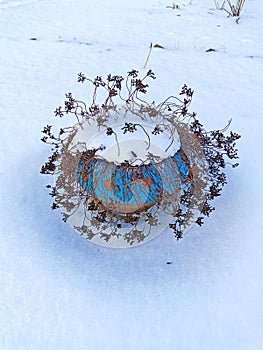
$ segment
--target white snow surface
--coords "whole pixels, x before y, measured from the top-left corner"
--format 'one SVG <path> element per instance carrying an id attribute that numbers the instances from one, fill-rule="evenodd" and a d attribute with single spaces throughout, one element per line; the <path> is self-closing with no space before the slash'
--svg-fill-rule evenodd
<path id="1" fill-rule="evenodd" d="M 263 344 L 262 213 L 262 153 L 263 5 L 261 0 L 247 0 L 238 24 L 223 11 L 215 10 L 213 0 L 178 0 L 179 9 L 166 8 L 173 3 L 167 0 L 102 1 L 86 0 L 27 0 L 23 1 L 1 0 L 0 5 L 0 191 L 1 201 L 0 224 L 0 349 L 7 350 L 87 349 L 142 350 L 262 350 Z M 118 250 L 102 248 L 82 239 L 66 224 L 61 221 L 60 212 L 49 209 L 52 201 L 45 186 L 51 179 L 38 173 L 50 153 L 50 149 L 40 141 L 43 125 L 51 124 L 58 128 L 73 124 L 75 120 L 54 118 L 53 111 L 59 105 L 63 104 L 65 92 L 72 92 L 74 97 L 89 99 L 88 86 L 76 83 L 77 74 L 82 71 L 92 78 L 98 75 L 123 74 L 134 68 L 142 72 L 150 42 L 161 45 L 164 49 L 154 48 L 147 66 L 155 72 L 157 79 L 149 82 L 148 99 L 160 102 L 170 95 L 177 95 L 184 83 L 195 90 L 191 110 L 196 112 L 207 129 L 222 128 L 232 118 L 231 129 L 243 135 L 238 145 L 241 166 L 234 170 L 227 168 L 228 182 L 222 194 L 215 203 L 216 209 L 201 228 L 195 226 L 178 243 L 170 232 L 165 232 L 153 241 L 137 248 Z M 210 47 L 216 51 L 206 52 Z"/>

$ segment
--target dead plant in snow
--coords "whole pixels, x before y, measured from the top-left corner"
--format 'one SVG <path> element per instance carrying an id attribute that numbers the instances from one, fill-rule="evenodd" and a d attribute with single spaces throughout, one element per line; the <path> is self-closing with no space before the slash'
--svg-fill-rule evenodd
<path id="1" fill-rule="evenodd" d="M 227 10 L 224 6 L 224 10 L 230 15 L 228 16 L 236 17 L 240 16 L 240 14 L 245 2 L 245 0 L 236 0 L 236 4 L 234 5 L 231 0 L 227 0 L 227 2 L 229 6 L 229 10 Z"/>
<path id="2" fill-rule="evenodd" d="M 223 1 L 221 5 L 220 5 L 219 1 L 214 0 L 215 5 L 217 10 L 223 10 L 226 2 L 226 0 Z"/>

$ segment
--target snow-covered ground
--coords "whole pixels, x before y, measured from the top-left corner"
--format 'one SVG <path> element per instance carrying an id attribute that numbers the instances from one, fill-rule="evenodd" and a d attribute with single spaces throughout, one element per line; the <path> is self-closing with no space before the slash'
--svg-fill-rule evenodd
<path id="1" fill-rule="evenodd" d="M 263 350 L 263 288 L 262 269 L 263 265 L 262 184 L 262 135 L 263 45 L 263 6 L 261 0 L 247 0 L 238 24 L 223 11 L 216 11 L 213 0 L 178 0 L 179 9 L 166 8 L 173 4 L 168 0 L 101 1 L 85 0 L 1 0 L 0 5 L 0 189 L 1 201 L 0 224 L 0 349 L 9 350 L 83 349 L 132 350 L 200 350 Z M 40 168 L 50 154 L 50 149 L 40 142 L 42 126 L 49 124 L 64 127 L 65 121 L 53 117 L 54 108 L 63 103 L 65 92 L 70 91 L 79 98 L 88 98 L 89 91 L 82 85 L 76 83 L 77 73 L 81 71 L 92 77 L 109 74 L 124 74 L 133 68 L 142 71 L 150 42 L 161 45 L 164 49 L 154 48 L 147 66 L 155 72 L 157 79 L 151 82 L 147 98 L 160 102 L 171 94 L 177 95 L 184 82 L 196 91 L 191 108 L 208 129 L 224 127 L 229 119 L 234 119 L 230 128 L 243 135 L 239 143 L 240 165 L 236 170 L 228 169 L 228 184 L 215 204 L 216 210 L 201 228 L 195 227 L 178 243 L 168 231 L 149 243 L 137 248 L 120 250 L 102 248 L 85 241 L 61 221 L 60 213 L 50 210 L 51 199 L 45 187 L 49 179 L 39 174 Z"/>

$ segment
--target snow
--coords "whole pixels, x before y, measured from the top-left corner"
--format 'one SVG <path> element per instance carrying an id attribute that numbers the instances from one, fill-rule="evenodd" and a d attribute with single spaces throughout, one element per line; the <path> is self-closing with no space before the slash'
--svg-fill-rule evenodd
<path id="1" fill-rule="evenodd" d="M 263 349 L 262 266 L 262 188 L 261 93 L 263 85 L 262 4 L 257 0 L 246 1 L 238 24 L 223 11 L 215 11 L 213 0 L 178 1 L 179 9 L 166 8 L 173 3 L 167 0 L 113 1 L 4 0 L 0 2 L 0 163 L 0 190 L 1 200 L 0 223 L 0 348 L 9 350 L 18 349 L 79 349 L 206 350 Z M 177 95 L 184 82 L 196 91 L 191 108 L 208 129 L 224 127 L 232 117 L 231 129 L 243 134 L 238 146 L 240 157 L 240 168 L 227 170 L 228 182 L 221 197 L 215 202 L 216 210 L 201 228 L 195 227 L 178 243 L 168 231 L 149 243 L 137 248 L 118 250 L 103 248 L 85 241 L 61 221 L 60 214 L 50 210 L 51 201 L 45 188 L 49 179 L 39 174 L 40 168 L 51 152 L 40 140 L 42 127 L 48 123 L 59 127 L 72 124 L 74 119 L 62 120 L 53 118 L 53 110 L 64 101 L 64 92 L 71 91 L 76 97 L 88 99 L 89 90 L 76 82 L 77 73 L 82 71 L 91 77 L 110 73 L 122 75 L 133 68 L 142 70 L 151 43 L 162 45 L 164 49 L 154 48 L 147 65 L 158 77 L 149 87 L 148 99 L 160 102 L 170 95 Z M 206 52 L 210 47 L 217 51 Z"/>

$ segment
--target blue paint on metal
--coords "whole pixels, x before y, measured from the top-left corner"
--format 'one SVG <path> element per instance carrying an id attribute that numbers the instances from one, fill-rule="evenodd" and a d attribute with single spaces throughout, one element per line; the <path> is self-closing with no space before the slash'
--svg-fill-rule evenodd
<path id="1" fill-rule="evenodd" d="M 178 170 L 176 164 L 176 163 L 172 157 L 170 157 L 156 165 L 162 179 L 163 192 L 169 195 L 173 195 L 176 189 L 176 192 L 178 188 L 178 184 L 179 186 L 181 181 L 180 179 L 181 178 L 176 175 L 178 174 Z"/>
<path id="2" fill-rule="evenodd" d="M 162 181 L 161 177 L 159 173 L 154 165 L 150 164 L 150 165 L 135 166 L 125 165 L 121 166 L 117 166 L 112 179 L 112 183 L 114 187 L 115 196 L 118 201 L 129 204 L 134 205 L 137 203 L 144 203 L 149 206 L 159 200 L 162 190 Z"/>
<path id="3" fill-rule="evenodd" d="M 131 190 L 131 183 L 133 180 L 132 172 L 130 170 L 132 169 L 129 167 L 121 166 L 117 166 L 115 171 L 112 177 L 112 183 L 114 187 L 114 192 L 116 197 L 118 201 L 125 202 L 126 202 L 130 201 L 133 196 Z"/>
<path id="4" fill-rule="evenodd" d="M 189 168 L 190 168 L 190 164 L 188 159 L 181 149 L 175 153 L 172 158 L 175 160 L 176 166 L 179 172 L 180 177 L 182 181 L 186 180 L 190 173 Z"/>
<path id="5" fill-rule="evenodd" d="M 94 166 L 97 162 L 96 158 L 91 158 L 87 161 L 83 160 L 83 159 L 79 162 L 76 173 L 76 178 L 85 191 L 86 190 L 91 193 L 92 193 L 94 189 L 93 182 L 93 172 Z"/>
<path id="6" fill-rule="evenodd" d="M 150 165 L 142 165 L 142 173 L 144 177 L 149 185 L 149 191 L 147 199 L 145 203 L 150 204 L 159 200 L 161 196 L 163 187 L 162 184 L 162 179 L 159 172 L 158 172 L 156 168 L 153 164 L 148 164 Z"/>
<path id="7" fill-rule="evenodd" d="M 157 164 L 146 164 L 133 166 L 128 164 L 118 165 L 118 166 L 99 159 L 95 159 L 93 155 L 89 158 L 82 158 L 77 166 L 76 179 L 82 187 L 95 197 L 106 206 L 114 204 L 136 207 L 141 207 L 145 204 L 147 207 L 151 206 L 160 201 L 163 191 L 173 196 L 174 190 L 178 191 L 178 185 L 183 187 L 183 183 L 189 178 L 190 172 L 190 165 L 187 157 L 181 149 L 171 157 Z"/>

